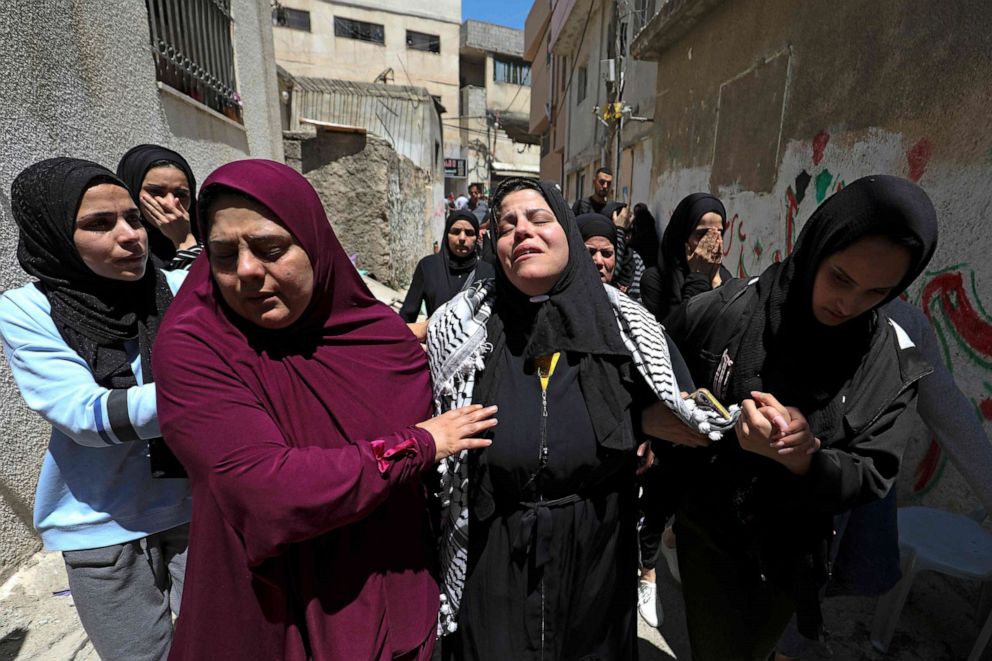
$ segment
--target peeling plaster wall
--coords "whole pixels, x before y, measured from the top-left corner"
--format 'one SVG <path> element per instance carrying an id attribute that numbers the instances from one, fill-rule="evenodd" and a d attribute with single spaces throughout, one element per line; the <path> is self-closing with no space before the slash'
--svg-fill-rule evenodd
<path id="1" fill-rule="evenodd" d="M 205 111 L 198 103 L 158 89 L 150 45 L 147 10 L 142 0 L 53 0 L 46 2 L 6 1 L 0 16 L 0 187 L 0 289 L 21 286 L 27 279 L 16 260 L 17 232 L 11 216 L 8 196 L 12 180 L 26 165 L 51 156 L 68 155 L 91 159 L 114 169 L 119 158 L 131 146 L 144 142 L 162 143 L 184 154 L 200 181 L 214 168 L 228 161 L 252 156 L 282 160 L 282 144 L 268 0 L 232 0 L 233 40 L 238 87 L 245 105 L 243 128 Z M 41 545 L 32 528 L 33 494 L 50 427 L 26 409 L 4 359 L 0 361 L 0 581 Z"/>
<path id="2" fill-rule="evenodd" d="M 355 257 L 356 266 L 367 271 L 377 280 L 398 289 L 408 286 L 418 261 L 432 251 L 435 189 L 427 173 L 395 151 L 386 140 L 370 135 L 318 131 L 285 134 L 286 162 L 309 180 L 319 194 L 333 229 L 346 252 Z"/>
<path id="3" fill-rule="evenodd" d="M 909 291 L 910 300 L 922 306 L 937 329 L 946 362 L 988 432 L 992 433 L 992 315 L 992 262 L 988 258 L 988 224 L 992 214 L 992 92 L 992 14 L 981 0 L 936 5 L 905 0 L 884 0 L 874 3 L 792 2 L 785 0 L 749 0 L 719 4 L 659 55 L 651 205 L 663 228 L 680 198 L 694 191 L 712 191 L 725 201 L 731 221 L 724 245 L 727 267 L 740 276 L 753 275 L 790 252 L 796 236 L 819 202 L 847 182 L 871 173 L 893 174 L 915 180 L 932 196 L 941 224 L 941 241 L 928 271 Z M 903 503 L 914 500 L 966 511 L 978 505 L 961 478 L 930 438 L 920 438 L 908 450 L 900 486 Z"/>

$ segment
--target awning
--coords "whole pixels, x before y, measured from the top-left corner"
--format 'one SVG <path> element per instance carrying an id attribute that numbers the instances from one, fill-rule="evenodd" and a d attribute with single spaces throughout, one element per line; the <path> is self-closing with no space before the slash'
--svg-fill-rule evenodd
<path id="1" fill-rule="evenodd" d="M 513 164 L 495 161 L 492 164 L 492 174 L 496 176 L 507 177 L 515 176 L 524 177 L 537 177 L 540 173 L 540 165 Z"/>

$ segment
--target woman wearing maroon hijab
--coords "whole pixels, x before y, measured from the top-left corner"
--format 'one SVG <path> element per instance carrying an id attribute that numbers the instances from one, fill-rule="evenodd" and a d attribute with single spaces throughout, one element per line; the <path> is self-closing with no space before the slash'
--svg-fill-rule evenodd
<path id="1" fill-rule="evenodd" d="M 426 357 L 402 320 L 370 294 L 336 239 L 315 191 L 299 173 L 271 161 L 241 161 L 218 168 L 203 184 L 198 204 L 207 257 L 197 260 L 161 328 L 153 355 L 163 436 L 190 473 L 194 502 L 184 598 L 170 659 L 427 659 L 432 651 L 439 591 L 429 570 L 423 473 L 450 453 L 490 443 L 473 437 L 495 424 L 494 408 L 468 407 L 430 420 L 431 396 Z"/>

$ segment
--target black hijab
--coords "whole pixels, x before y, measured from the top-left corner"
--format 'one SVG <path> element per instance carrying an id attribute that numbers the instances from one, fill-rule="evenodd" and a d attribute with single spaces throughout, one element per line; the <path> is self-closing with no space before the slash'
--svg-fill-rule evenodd
<path id="1" fill-rule="evenodd" d="M 45 160 L 26 168 L 14 180 L 11 191 L 12 213 L 19 230 L 17 257 L 24 271 L 39 279 L 38 286 L 51 303 L 51 316 L 62 337 L 90 366 L 96 382 L 107 388 L 125 388 L 137 385 L 124 344 L 127 340 L 137 340 L 140 349 L 143 382 L 153 382 L 150 352 L 160 319 L 172 298 L 168 283 L 150 260 L 142 279 L 135 282 L 117 281 L 98 276 L 85 265 L 74 243 L 75 218 L 84 194 L 90 187 L 105 183 L 126 187 L 110 170 L 89 161 L 61 157 Z"/>
<path id="2" fill-rule="evenodd" d="M 631 226 L 631 235 L 628 245 L 640 255 L 647 268 L 658 266 L 658 253 L 660 246 L 655 219 L 646 206 L 639 202 L 633 208 L 633 220 Z"/>
<path id="3" fill-rule="evenodd" d="M 777 393 L 785 404 L 797 406 L 807 416 L 813 429 L 825 436 L 839 424 L 842 412 L 838 396 L 863 362 L 877 334 L 885 330 L 878 325 L 876 309 L 900 295 L 923 271 L 935 251 L 938 232 L 936 213 L 928 195 L 918 186 L 906 180 L 888 175 L 875 175 L 856 180 L 821 204 L 803 228 L 791 256 L 765 270 L 756 282 L 758 302 L 737 350 L 728 395 L 735 402 L 749 396 L 751 389 Z M 914 237 L 920 247 L 912 251 L 910 265 L 902 281 L 871 310 L 837 327 L 817 323 L 811 306 L 815 275 L 823 259 L 870 235 Z"/>
<path id="4" fill-rule="evenodd" d="M 688 239 L 706 213 L 714 212 L 720 215 L 725 228 L 727 221 L 727 214 L 724 206 L 718 198 L 706 193 L 693 193 L 682 199 L 675 209 L 662 237 L 658 254 L 659 267 L 665 271 L 677 271 L 686 276 L 690 271 L 685 251 Z"/>
<path id="5" fill-rule="evenodd" d="M 199 244 L 200 238 L 196 215 L 196 181 L 188 162 L 177 152 L 157 145 L 143 144 L 132 148 L 123 155 L 117 167 L 117 176 L 126 184 L 136 205 L 141 209 L 140 194 L 145 176 L 149 170 L 167 163 L 181 170 L 186 177 L 191 196 L 190 207 L 188 211 L 191 223 L 191 231 Z M 144 218 L 143 223 L 147 231 L 150 252 L 163 264 L 167 264 L 175 257 L 176 251 L 174 244 L 160 230 Z"/>
<path id="6" fill-rule="evenodd" d="M 488 336 L 494 347 L 493 356 L 504 350 L 530 359 L 567 350 L 580 355 L 580 384 L 599 445 L 615 449 L 632 449 L 635 443 L 624 418 L 632 400 L 629 391 L 622 385 L 630 380 L 629 363 L 630 355 L 621 338 L 616 317 L 594 264 L 589 258 L 574 216 L 558 189 L 551 183 L 513 177 L 501 183 L 492 197 L 493 225 L 488 233 L 495 253 L 499 230 L 497 212 L 505 195 L 523 188 L 537 191 L 544 197 L 566 235 L 569 252 L 568 262 L 557 282 L 545 296 L 530 297 L 516 289 L 505 274 L 501 261 L 496 270 L 496 305 L 488 326 Z M 474 396 L 477 401 L 489 402 L 498 388 L 498 370 L 486 369 Z M 499 365 L 503 361 L 491 360 L 488 364 Z"/>
<path id="7" fill-rule="evenodd" d="M 597 236 L 607 238 L 611 243 L 615 250 L 617 245 L 617 235 L 616 226 L 604 215 L 596 213 L 589 213 L 576 216 L 576 222 L 583 240 L 584 241 L 592 237 Z"/>

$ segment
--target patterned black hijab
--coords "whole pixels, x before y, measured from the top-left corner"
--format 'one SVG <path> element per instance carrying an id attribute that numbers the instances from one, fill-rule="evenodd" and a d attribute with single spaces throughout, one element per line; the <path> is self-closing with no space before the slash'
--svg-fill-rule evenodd
<path id="1" fill-rule="evenodd" d="M 558 281 L 545 296 L 531 297 L 519 291 L 506 276 L 501 261 L 496 268 L 496 297 L 495 312 L 490 319 L 488 335 L 496 353 L 503 349 L 530 359 L 562 351 L 580 354 L 580 383 L 598 442 L 605 447 L 628 449 L 633 447 L 633 439 L 622 433 L 624 416 L 631 403 L 631 396 L 622 383 L 629 378 L 629 354 L 620 335 L 618 323 L 598 273 L 587 251 L 573 213 L 556 187 L 552 183 L 519 178 L 504 180 L 492 197 L 493 223 L 488 234 L 495 254 L 499 231 L 498 211 L 505 195 L 520 189 L 535 190 L 543 196 L 566 234 L 569 252 L 568 261 Z M 496 391 L 498 375 L 487 369 L 474 396 L 477 401 L 489 401 Z"/>
<path id="2" fill-rule="evenodd" d="M 124 345 L 124 341 L 137 340 L 140 348 L 143 382 L 153 381 L 150 357 L 151 347 L 161 317 L 172 298 L 167 282 L 150 261 L 142 280 L 134 282 L 115 281 L 97 275 L 85 265 L 74 243 L 75 218 L 84 194 L 91 187 L 105 182 L 127 188 L 110 170 L 89 161 L 60 157 L 39 162 L 23 170 L 13 182 L 11 191 L 12 213 L 19 230 L 17 257 L 24 271 L 38 279 L 37 285 L 50 301 L 52 318 L 63 339 L 90 365 L 96 382 L 107 388 L 126 388 L 137 384 Z"/>
<path id="3" fill-rule="evenodd" d="M 157 145 L 143 144 L 134 147 L 124 154 L 117 167 L 117 175 L 127 186 L 136 205 L 140 212 L 141 206 L 139 198 L 145 176 L 150 169 L 167 163 L 182 171 L 186 177 L 191 196 L 191 205 L 188 211 L 190 218 L 192 233 L 199 244 L 200 238 L 196 215 L 196 181 L 188 162 L 177 152 Z M 147 231 L 150 252 L 163 264 L 167 264 L 175 257 L 176 251 L 174 244 L 160 230 L 144 218 L 143 223 Z"/>

